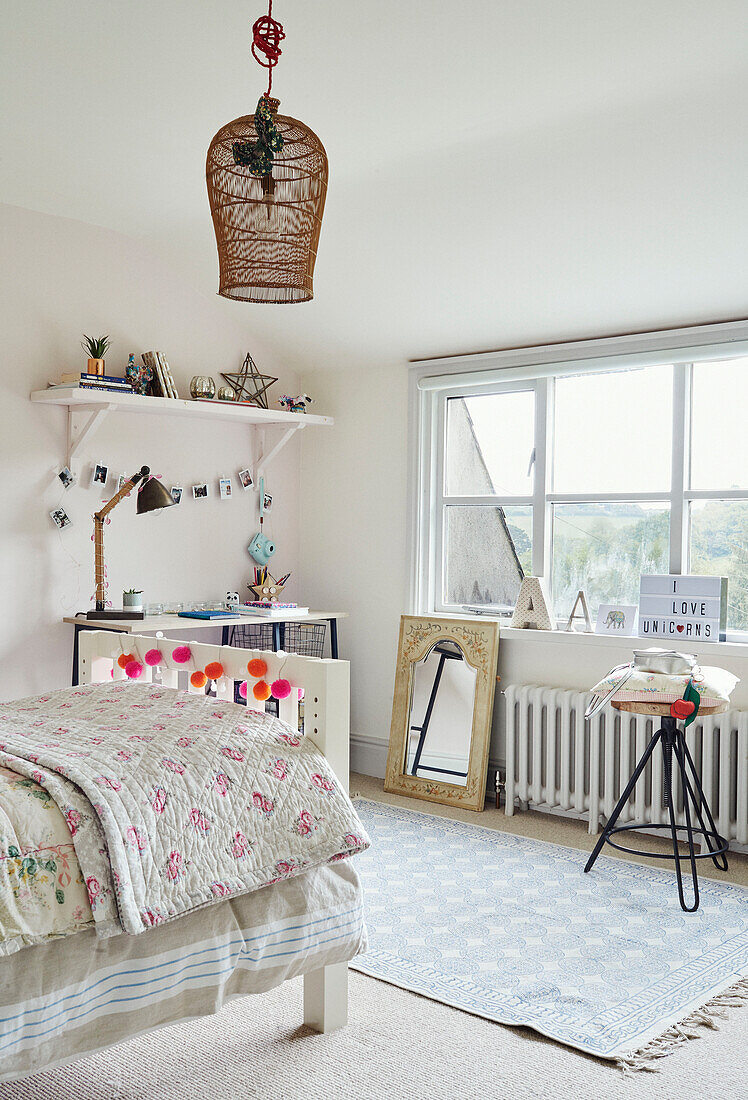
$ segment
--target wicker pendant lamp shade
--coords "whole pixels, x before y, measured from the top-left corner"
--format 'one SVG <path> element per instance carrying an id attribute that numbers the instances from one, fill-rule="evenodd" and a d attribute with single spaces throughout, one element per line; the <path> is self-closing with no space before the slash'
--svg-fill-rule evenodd
<path id="1" fill-rule="evenodd" d="M 281 53 L 280 43 L 285 36 L 281 25 L 272 19 L 272 0 L 267 15 L 255 21 L 252 51 L 257 61 L 269 70 L 268 90 L 260 100 L 255 114 L 238 118 L 219 129 L 209 146 L 206 168 L 207 188 L 218 248 L 220 279 L 219 295 L 240 301 L 285 304 L 313 299 L 313 276 L 327 189 L 328 167 L 326 152 L 319 138 L 301 121 L 277 113 L 279 101 L 271 97 L 272 71 Z"/>
<path id="2" fill-rule="evenodd" d="M 317 136 L 299 120 L 274 113 L 275 126 L 284 140 L 282 151 L 274 156 L 271 176 L 258 177 L 234 160 L 235 143 L 256 141 L 255 115 L 241 117 L 222 127 L 212 140 L 208 153 L 206 173 L 209 198 L 218 249 L 220 276 L 219 295 L 241 301 L 280 303 L 304 302 L 313 298 L 313 276 L 327 187 L 328 165 L 325 149 Z M 279 101 L 271 100 L 276 110 Z"/>

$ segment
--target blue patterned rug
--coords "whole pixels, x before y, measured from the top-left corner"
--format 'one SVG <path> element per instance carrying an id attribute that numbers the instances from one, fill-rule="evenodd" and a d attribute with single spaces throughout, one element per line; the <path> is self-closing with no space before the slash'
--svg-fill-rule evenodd
<path id="1" fill-rule="evenodd" d="M 616 1059 L 636 1051 L 748 973 L 748 892 L 743 887 L 702 878 L 700 910 L 690 915 L 679 909 L 674 873 L 602 856 L 591 873 L 584 875 L 585 852 L 358 798 L 355 806 L 372 840 L 371 848 L 355 860 L 364 884 L 370 950 L 349 964 L 359 971 L 455 1007 L 504 1024 L 528 1026 L 549 1037 L 598 1057 Z"/>

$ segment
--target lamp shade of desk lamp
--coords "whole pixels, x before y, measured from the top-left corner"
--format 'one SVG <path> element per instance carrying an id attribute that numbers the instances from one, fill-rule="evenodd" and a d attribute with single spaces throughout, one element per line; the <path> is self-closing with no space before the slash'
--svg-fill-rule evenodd
<path id="1" fill-rule="evenodd" d="M 94 516 L 95 574 L 96 589 L 95 594 L 96 608 L 87 613 L 88 619 L 123 619 L 142 618 L 144 613 L 106 610 L 106 586 L 104 566 L 103 537 L 104 523 L 109 512 L 141 482 L 144 482 L 138 494 L 136 511 L 138 515 L 156 511 L 173 506 L 175 502 L 165 487 L 155 478 L 150 476 L 149 466 L 143 466 L 140 471 L 133 475 L 111 499 Z"/>

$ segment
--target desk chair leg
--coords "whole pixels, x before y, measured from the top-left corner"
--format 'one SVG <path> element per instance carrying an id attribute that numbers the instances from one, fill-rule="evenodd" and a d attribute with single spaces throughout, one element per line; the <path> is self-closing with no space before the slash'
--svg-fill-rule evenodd
<path id="1" fill-rule="evenodd" d="M 628 801 L 637 782 L 653 753 L 662 736 L 662 730 L 659 730 L 652 738 L 636 767 L 627 785 L 598 840 L 596 845 L 584 868 L 585 873 L 589 872 L 592 868 L 603 847 L 614 828 L 620 815 Z"/>

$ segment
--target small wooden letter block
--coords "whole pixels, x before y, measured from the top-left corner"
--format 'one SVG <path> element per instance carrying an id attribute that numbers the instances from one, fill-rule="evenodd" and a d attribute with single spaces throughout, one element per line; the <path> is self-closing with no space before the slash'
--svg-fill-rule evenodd
<path id="1" fill-rule="evenodd" d="M 552 630 L 552 623 L 547 600 L 544 592 L 541 578 L 535 577 L 525 577 L 522 582 L 514 613 L 510 624 L 512 628 L 525 629 Z"/>

